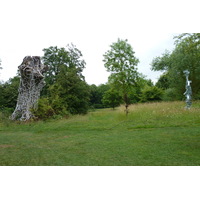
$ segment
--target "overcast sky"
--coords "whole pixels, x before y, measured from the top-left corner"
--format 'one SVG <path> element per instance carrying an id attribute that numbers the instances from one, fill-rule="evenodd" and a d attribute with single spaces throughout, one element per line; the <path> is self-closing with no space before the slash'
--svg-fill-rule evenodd
<path id="1" fill-rule="evenodd" d="M 173 36 L 183 32 L 193 31 L 193 26 L 191 22 L 191 18 L 200 19 L 196 16 L 199 12 L 198 7 L 194 5 L 195 1 L 190 1 L 189 5 L 187 1 L 181 1 L 181 3 L 175 1 L 141 0 L 137 1 L 131 0 L 50 0 L 1 0 L 0 5 L 0 58 L 2 61 L 3 70 L 0 71 L 0 79 L 5 81 L 16 75 L 17 68 L 21 63 L 24 57 L 28 55 L 35 56 L 43 56 L 43 49 L 52 46 L 64 47 L 71 42 L 81 51 L 86 62 L 86 68 L 83 73 L 86 79 L 89 84 L 100 84 L 106 82 L 109 74 L 105 70 L 103 61 L 103 54 L 108 50 L 110 45 L 118 39 L 127 39 L 132 46 L 136 56 L 140 61 L 138 68 L 139 71 L 155 82 L 160 74 L 150 70 L 150 64 L 153 58 L 162 54 L 166 49 L 172 50 L 174 46 Z M 193 9 L 192 16 L 187 14 L 191 7 Z"/>

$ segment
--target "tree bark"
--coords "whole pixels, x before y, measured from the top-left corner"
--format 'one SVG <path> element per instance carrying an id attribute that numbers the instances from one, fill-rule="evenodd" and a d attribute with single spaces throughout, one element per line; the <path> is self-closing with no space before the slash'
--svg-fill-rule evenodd
<path id="1" fill-rule="evenodd" d="M 40 93 L 45 84 L 44 80 L 44 76 L 43 74 L 47 69 L 47 67 L 42 64 L 39 56 L 35 56 L 31 57 L 32 56 L 26 56 L 23 60 L 22 64 L 18 67 L 20 72 L 21 77 L 20 81 L 18 98 L 16 107 L 14 111 L 11 116 L 11 119 L 14 120 L 26 121 L 31 119 L 33 116 L 30 109 L 37 108 L 37 103 L 40 96 Z"/>

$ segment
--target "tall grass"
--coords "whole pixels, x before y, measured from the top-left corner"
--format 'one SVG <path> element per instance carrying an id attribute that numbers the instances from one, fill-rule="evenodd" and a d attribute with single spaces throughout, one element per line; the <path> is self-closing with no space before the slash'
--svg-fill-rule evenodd
<path id="1" fill-rule="evenodd" d="M 150 125 L 154 127 L 160 127 L 179 126 L 196 125 L 200 122 L 200 118 L 199 117 L 200 111 L 199 102 L 195 102 L 192 108 L 190 109 L 185 109 L 185 103 L 183 102 L 163 102 L 161 103 L 149 103 L 132 105 L 130 108 L 130 115 L 129 117 L 139 124 Z"/>

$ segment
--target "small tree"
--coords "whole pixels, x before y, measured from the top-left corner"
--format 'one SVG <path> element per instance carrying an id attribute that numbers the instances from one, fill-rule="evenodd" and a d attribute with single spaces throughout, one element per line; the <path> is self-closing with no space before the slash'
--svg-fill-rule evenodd
<path id="1" fill-rule="evenodd" d="M 122 98 L 118 91 L 114 90 L 115 89 L 111 89 L 106 92 L 105 93 L 103 96 L 103 97 L 102 101 L 105 106 L 112 107 L 114 111 L 114 108 L 120 105 L 121 102 L 122 104 Z"/>
<path id="2" fill-rule="evenodd" d="M 135 54 L 131 45 L 129 44 L 128 44 L 127 40 L 122 40 L 118 39 L 118 41 L 110 46 L 112 48 L 106 52 L 103 56 L 104 56 L 105 67 L 109 73 L 110 71 L 111 73 L 110 77 L 109 75 L 109 80 L 112 86 L 113 86 L 122 94 L 125 105 L 126 110 L 125 110 L 127 115 L 128 113 L 128 105 L 129 107 L 131 101 L 129 96 L 131 92 L 131 91 L 136 85 L 137 79 L 139 75 L 136 67 L 140 60 L 136 58 L 134 54 Z"/>

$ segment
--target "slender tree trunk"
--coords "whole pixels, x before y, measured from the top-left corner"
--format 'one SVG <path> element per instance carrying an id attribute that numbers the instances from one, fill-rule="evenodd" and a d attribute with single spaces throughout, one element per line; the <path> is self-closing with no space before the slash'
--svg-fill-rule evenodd
<path id="1" fill-rule="evenodd" d="M 129 101 L 127 93 L 125 93 L 124 96 L 125 108 L 126 116 L 128 116 L 128 113 Z"/>

